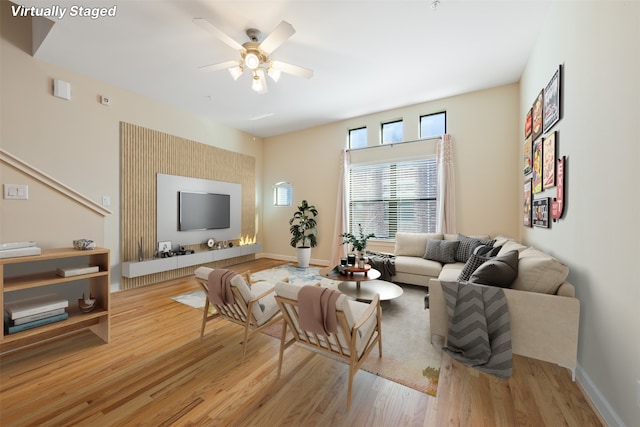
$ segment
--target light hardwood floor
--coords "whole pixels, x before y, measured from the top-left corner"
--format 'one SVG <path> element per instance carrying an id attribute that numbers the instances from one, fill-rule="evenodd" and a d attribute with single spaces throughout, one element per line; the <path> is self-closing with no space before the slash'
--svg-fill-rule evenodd
<path id="1" fill-rule="evenodd" d="M 438 394 L 435 398 L 360 370 L 355 377 L 351 410 L 346 412 L 347 365 L 295 346 L 287 351 L 281 379 L 276 378 L 279 340 L 257 333 L 250 341 L 245 361 L 241 362 L 243 328 L 222 320 L 210 321 L 203 341 L 199 336 L 202 312 L 173 301 L 170 297 L 198 288 L 195 281 L 187 279 L 114 293 L 112 299 L 111 343 L 105 344 L 91 334 L 83 333 L 44 345 L 3 356 L 0 360 L 0 426 L 61 426 L 65 425 L 116 426 L 217 426 L 221 425 L 276 426 L 604 426 L 566 369 L 515 355 L 512 379 L 502 381 L 463 366 L 443 355 Z M 281 262 L 262 259 L 230 267 L 238 272 L 271 268 Z"/>

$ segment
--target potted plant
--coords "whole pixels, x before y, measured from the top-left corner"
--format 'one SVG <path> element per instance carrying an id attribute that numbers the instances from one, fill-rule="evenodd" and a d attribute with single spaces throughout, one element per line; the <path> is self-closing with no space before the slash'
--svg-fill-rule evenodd
<path id="1" fill-rule="evenodd" d="M 290 242 L 291 246 L 297 249 L 297 257 L 299 267 L 308 267 L 311 253 L 311 249 L 317 245 L 317 233 L 315 216 L 319 215 L 314 205 L 309 205 L 306 200 L 302 200 L 300 205 L 289 221 L 290 226 L 290 231 L 292 236 Z"/>
<path id="2" fill-rule="evenodd" d="M 352 250 L 358 252 L 358 258 L 362 258 L 364 256 L 364 252 L 366 248 L 368 239 L 375 237 L 374 233 L 370 233 L 365 235 L 361 224 L 358 224 L 358 231 L 357 235 L 350 232 L 342 233 L 340 236 L 344 239 L 342 244 L 349 244 L 352 246 Z"/>

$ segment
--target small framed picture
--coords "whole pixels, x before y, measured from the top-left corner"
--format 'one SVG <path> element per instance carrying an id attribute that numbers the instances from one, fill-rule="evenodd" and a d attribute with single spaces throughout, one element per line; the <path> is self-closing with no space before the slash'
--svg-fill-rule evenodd
<path id="1" fill-rule="evenodd" d="M 541 90 L 539 94 L 536 98 L 532 107 L 532 140 L 535 141 L 543 132 L 543 106 L 544 100 L 543 96 L 544 94 L 544 90 Z"/>
<path id="2" fill-rule="evenodd" d="M 531 192 L 532 180 L 528 179 L 524 181 L 523 198 L 523 225 L 526 227 L 532 227 L 532 190 Z"/>
<path id="3" fill-rule="evenodd" d="M 561 79 L 560 81 L 561 65 L 556 70 L 553 76 L 547 85 L 544 90 L 543 117 L 543 132 L 546 133 L 560 120 L 561 105 L 560 107 L 560 87 Z"/>
<path id="4" fill-rule="evenodd" d="M 543 169 L 542 171 L 543 149 L 543 138 L 538 138 L 533 144 L 533 159 L 532 192 L 535 194 L 539 193 L 543 190 L 542 183 L 542 177 Z"/>
<path id="5" fill-rule="evenodd" d="M 531 137 L 527 137 L 525 141 L 523 147 L 523 175 L 526 176 L 532 173 L 533 168 L 532 149 L 532 142 Z"/>
<path id="6" fill-rule="evenodd" d="M 526 115 L 524 125 L 524 137 L 527 138 L 531 136 L 532 130 L 532 109 L 529 109 Z"/>
<path id="7" fill-rule="evenodd" d="M 556 168 L 556 131 L 554 131 L 543 140 L 543 160 L 542 183 L 543 189 L 551 188 L 555 186 Z"/>
<path id="8" fill-rule="evenodd" d="M 549 198 L 539 198 L 533 200 L 532 205 L 532 221 L 534 226 L 544 228 L 549 228 Z"/>
<path id="9" fill-rule="evenodd" d="M 171 251 L 172 246 L 171 241 L 161 241 L 163 242 L 158 242 L 158 253 L 163 253 Z"/>

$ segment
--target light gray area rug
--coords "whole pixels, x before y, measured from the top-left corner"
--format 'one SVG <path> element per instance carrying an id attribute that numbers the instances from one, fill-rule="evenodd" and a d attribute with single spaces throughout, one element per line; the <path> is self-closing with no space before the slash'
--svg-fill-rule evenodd
<path id="1" fill-rule="evenodd" d="M 383 354 L 382 358 L 378 357 L 377 349 L 372 352 L 363 365 L 362 369 L 390 380 L 423 392 L 432 396 L 436 395 L 440 370 L 442 353 L 441 346 L 430 344 L 429 311 L 424 309 L 425 288 L 403 285 L 404 294 L 397 299 L 382 302 L 382 334 Z M 291 264 L 287 264 L 275 268 L 254 273 L 250 277 L 251 282 L 264 281 L 275 283 L 286 278 L 291 282 L 300 284 L 320 282 L 322 286 L 337 287 L 339 282 L 319 276 L 319 267 L 299 268 Z M 201 291 L 194 291 L 172 297 L 176 301 L 203 310 L 205 303 L 205 294 Z M 280 322 L 264 330 L 264 333 L 279 339 L 281 328 Z"/>

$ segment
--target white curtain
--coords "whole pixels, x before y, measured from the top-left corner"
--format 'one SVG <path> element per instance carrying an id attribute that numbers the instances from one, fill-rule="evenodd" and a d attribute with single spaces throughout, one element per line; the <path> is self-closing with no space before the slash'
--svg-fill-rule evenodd
<path id="1" fill-rule="evenodd" d="M 348 220 L 347 212 L 348 188 L 346 184 L 346 179 L 349 162 L 349 156 L 347 151 L 343 149 L 341 153 L 341 161 L 338 184 L 336 210 L 333 235 L 335 240 L 333 245 L 331 261 L 333 266 L 340 264 L 340 258 L 346 257 L 347 251 L 346 245 L 342 245 L 343 238 L 339 236 L 346 231 Z"/>
<path id="2" fill-rule="evenodd" d="M 454 170 L 451 141 L 451 136 L 448 134 L 444 134 L 437 144 L 437 152 L 436 156 L 437 168 L 437 199 L 436 232 L 440 233 L 455 234 L 456 230 L 455 184 Z"/>

